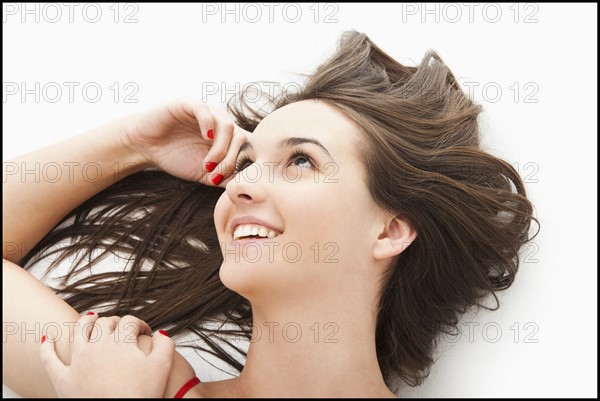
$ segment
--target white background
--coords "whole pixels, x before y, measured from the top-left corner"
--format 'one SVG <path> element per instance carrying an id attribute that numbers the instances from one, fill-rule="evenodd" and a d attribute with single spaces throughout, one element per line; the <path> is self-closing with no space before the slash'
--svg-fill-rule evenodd
<path id="1" fill-rule="evenodd" d="M 292 73 L 309 73 L 332 52 L 342 31 L 352 28 L 367 33 L 377 44 L 400 62 L 415 65 L 428 49 L 436 49 L 463 85 L 486 110 L 481 119 L 486 149 L 515 165 L 524 178 L 543 230 L 526 252 L 515 284 L 501 296 L 501 309 L 464 318 L 458 343 L 444 343 L 430 376 L 421 387 L 400 392 L 402 396 L 517 397 L 597 397 L 597 149 L 597 5 L 512 4 L 467 6 L 461 2 L 448 5 L 400 4 L 280 4 L 271 9 L 262 3 L 235 6 L 216 3 L 207 5 L 102 4 L 70 8 L 63 4 L 27 6 L 28 14 L 23 3 L 3 4 L 3 161 L 94 127 L 115 118 L 184 95 L 218 102 L 228 95 L 225 90 L 207 98 L 206 88 L 235 89 L 251 82 L 264 80 L 286 82 L 296 78 Z M 75 85 L 71 100 L 68 85 Z M 23 98 L 22 89 L 31 90 Z"/>

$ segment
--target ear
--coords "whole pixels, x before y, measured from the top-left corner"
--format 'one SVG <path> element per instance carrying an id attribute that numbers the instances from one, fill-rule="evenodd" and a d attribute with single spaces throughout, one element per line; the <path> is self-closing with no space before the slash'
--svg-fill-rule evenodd
<path id="1" fill-rule="evenodd" d="M 377 240 L 373 249 L 373 254 L 376 259 L 385 259 L 393 257 L 400 254 L 402 252 L 413 242 L 417 235 L 416 231 L 411 223 L 406 219 L 401 216 L 390 216 L 387 220 L 384 228 Z"/>

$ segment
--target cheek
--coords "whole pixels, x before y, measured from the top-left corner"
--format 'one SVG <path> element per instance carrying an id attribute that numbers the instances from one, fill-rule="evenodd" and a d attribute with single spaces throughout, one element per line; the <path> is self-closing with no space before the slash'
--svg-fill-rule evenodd
<path id="1" fill-rule="evenodd" d="M 226 219 L 230 211 L 232 204 L 229 199 L 225 191 L 218 200 L 215 206 L 213 215 L 215 224 L 215 226 L 220 241 L 225 228 L 226 223 Z"/>
<path id="2" fill-rule="evenodd" d="M 290 228 L 295 227 L 292 239 L 306 242 L 319 242 L 323 247 L 330 243 L 341 245 L 351 243 L 357 238 L 364 229 L 371 213 L 370 196 L 365 188 L 353 182 L 349 185 L 347 181 L 340 180 L 339 182 L 323 182 L 310 188 L 298 186 L 289 188 L 286 192 L 286 211 L 280 211 L 287 216 L 286 223 Z"/>

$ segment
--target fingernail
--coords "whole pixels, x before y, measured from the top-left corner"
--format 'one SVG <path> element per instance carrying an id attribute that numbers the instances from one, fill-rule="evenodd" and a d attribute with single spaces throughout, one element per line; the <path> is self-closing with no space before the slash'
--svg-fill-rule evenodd
<path id="1" fill-rule="evenodd" d="M 164 330 L 160 329 L 162 330 L 159 330 L 159 333 L 165 336 L 169 337 L 168 333 Z"/>
<path id="2" fill-rule="evenodd" d="M 216 174 L 212 179 L 213 184 L 216 185 L 217 185 L 223 180 L 224 176 L 220 174 Z"/>
<path id="3" fill-rule="evenodd" d="M 89 311 L 89 313 L 88 311 L 86 315 L 92 315 L 96 314 L 92 311 Z"/>
<path id="4" fill-rule="evenodd" d="M 211 172 L 216 168 L 217 164 L 218 163 L 212 162 L 208 162 L 204 165 L 206 165 L 206 169 L 210 172 Z"/>
<path id="5" fill-rule="evenodd" d="M 41 343 L 44 343 L 46 341 L 47 337 L 47 336 L 44 335 L 41 339 Z"/>
<path id="6" fill-rule="evenodd" d="M 214 136 L 212 128 L 211 130 L 210 128 L 207 132 L 207 137 L 211 139 L 213 139 Z"/>

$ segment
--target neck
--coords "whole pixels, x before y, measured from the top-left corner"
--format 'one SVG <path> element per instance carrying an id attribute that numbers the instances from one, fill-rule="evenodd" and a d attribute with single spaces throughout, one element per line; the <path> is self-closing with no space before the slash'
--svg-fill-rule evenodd
<path id="1" fill-rule="evenodd" d="M 336 305 L 321 299 L 312 306 L 305 303 L 277 302 L 275 306 L 253 305 L 253 334 L 245 366 L 236 384 L 238 394 L 244 397 L 293 397 L 394 396 L 385 385 L 377 360 L 375 341 L 375 310 L 360 310 L 353 306 L 369 304 L 365 302 L 347 302 Z"/>

